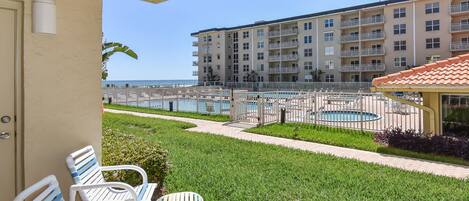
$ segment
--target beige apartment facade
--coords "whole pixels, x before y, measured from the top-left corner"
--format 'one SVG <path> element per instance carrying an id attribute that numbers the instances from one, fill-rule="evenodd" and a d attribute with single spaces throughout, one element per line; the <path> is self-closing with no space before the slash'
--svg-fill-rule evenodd
<path id="1" fill-rule="evenodd" d="M 465 53 L 469 50 L 469 0 L 389 0 L 362 5 L 272 21 L 260 21 L 252 24 L 229 28 L 217 28 L 200 31 L 192 34 L 198 40 L 192 44 L 198 49 L 193 55 L 198 59 L 193 63 L 197 69 L 193 75 L 198 77 L 199 83 L 210 82 L 226 83 L 231 82 L 371 82 L 374 78 L 393 73 L 434 61 Z"/>

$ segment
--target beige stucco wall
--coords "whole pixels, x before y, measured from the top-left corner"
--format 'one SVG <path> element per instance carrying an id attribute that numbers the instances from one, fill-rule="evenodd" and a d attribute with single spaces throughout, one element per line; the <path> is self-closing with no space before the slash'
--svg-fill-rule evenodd
<path id="1" fill-rule="evenodd" d="M 50 174 L 56 175 L 60 181 L 64 195 L 68 195 L 68 189 L 72 181 L 65 164 L 65 157 L 73 151 L 83 146 L 91 144 L 100 152 L 101 136 L 101 119 L 100 60 L 102 16 L 102 0 L 57 0 L 57 35 L 40 35 L 31 33 L 31 0 L 24 0 L 24 119 L 24 182 L 27 186 Z"/>

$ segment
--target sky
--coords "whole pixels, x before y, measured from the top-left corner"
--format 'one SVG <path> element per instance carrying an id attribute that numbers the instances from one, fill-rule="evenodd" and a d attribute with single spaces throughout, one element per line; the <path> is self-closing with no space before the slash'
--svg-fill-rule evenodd
<path id="1" fill-rule="evenodd" d="M 117 54 L 108 62 L 109 75 L 108 80 L 162 80 L 185 79 L 196 79 L 191 72 L 197 69 L 191 63 L 197 59 L 192 56 L 192 52 L 197 50 L 192 44 L 196 39 L 189 35 L 194 32 L 205 29 L 217 27 L 228 27 L 249 24 L 262 20 L 271 20 L 357 5 L 374 2 L 379 0 L 230 0 L 170 0 L 161 4 L 151 4 L 138 0 L 104 0 L 103 7 L 103 30 L 106 41 L 119 42 L 129 46 L 139 55 L 139 59 L 135 60 L 121 54 Z"/>

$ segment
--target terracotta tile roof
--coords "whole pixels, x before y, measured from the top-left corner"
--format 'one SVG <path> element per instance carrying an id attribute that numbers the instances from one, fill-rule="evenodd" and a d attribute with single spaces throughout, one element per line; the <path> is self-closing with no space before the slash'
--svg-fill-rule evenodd
<path id="1" fill-rule="evenodd" d="M 462 55 L 433 63 L 392 74 L 374 79 L 372 83 L 376 88 L 387 87 L 397 87 L 395 88 L 404 87 L 412 88 L 427 87 L 438 87 L 442 88 L 461 87 L 469 87 L 469 54 Z"/>

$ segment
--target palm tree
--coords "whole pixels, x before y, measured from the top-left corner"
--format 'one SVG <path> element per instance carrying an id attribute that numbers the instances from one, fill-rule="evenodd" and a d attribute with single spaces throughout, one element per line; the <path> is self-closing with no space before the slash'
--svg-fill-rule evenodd
<path id="1" fill-rule="evenodd" d="M 324 72 L 318 69 L 316 70 L 311 71 L 312 79 L 313 77 L 312 81 L 315 82 L 321 82 L 321 76 Z"/>
<path id="2" fill-rule="evenodd" d="M 256 71 L 253 70 L 252 72 L 251 70 L 250 74 L 249 72 L 247 76 L 248 82 L 256 82 L 257 80 L 258 75 Z"/>
<path id="3" fill-rule="evenodd" d="M 220 81 L 220 77 L 214 73 L 212 67 L 208 67 L 207 77 L 207 81 L 211 83 Z"/>
<path id="4" fill-rule="evenodd" d="M 108 76 L 108 70 L 106 65 L 110 58 L 110 57 L 116 53 L 123 53 L 134 59 L 138 59 L 138 55 L 131 49 L 127 46 L 120 43 L 114 42 L 104 42 L 102 45 L 102 68 L 102 80 L 106 80 Z"/>

